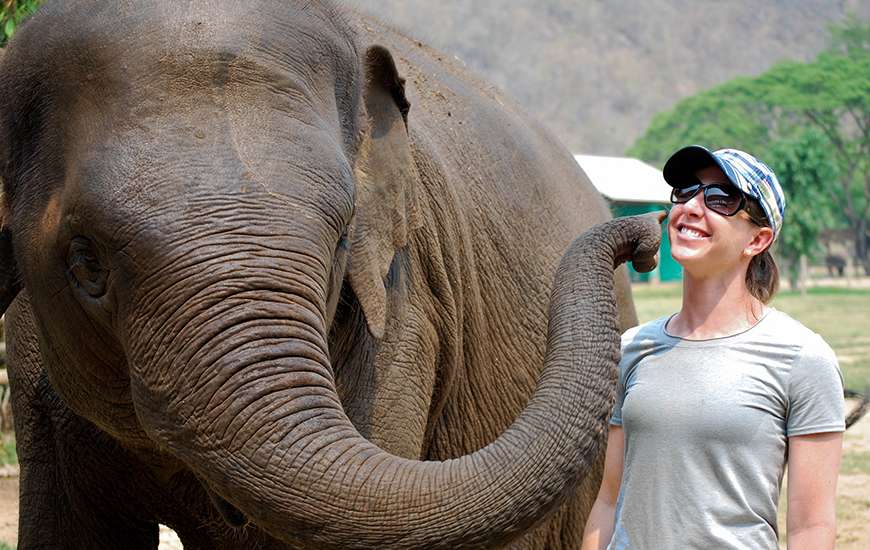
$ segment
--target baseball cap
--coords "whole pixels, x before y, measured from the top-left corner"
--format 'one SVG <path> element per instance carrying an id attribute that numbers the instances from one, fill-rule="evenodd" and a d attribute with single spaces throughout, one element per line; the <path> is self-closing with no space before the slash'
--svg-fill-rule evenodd
<path id="1" fill-rule="evenodd" d="M 764 163 L 748 153 L 735 149 L 720 149 L 712 152 L 701 145 L 690 145 L 679 150 L 670 157 L 663 168 L 664 180 L 673 187 L 681 188 L 696 184 L 698 180 L 695 174 L 698 170 L 714 164 L 720 168 L 732 184 L 748 196 L 759 202 L 774 232 L 774 239 L 778 236 L 782 225 L 785 207 L 785 196 L 774 172 Z"/>

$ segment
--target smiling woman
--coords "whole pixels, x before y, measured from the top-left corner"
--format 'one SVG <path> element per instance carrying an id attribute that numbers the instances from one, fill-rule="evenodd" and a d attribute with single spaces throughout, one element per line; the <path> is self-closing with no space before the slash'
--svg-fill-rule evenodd
<path id="1" fill-rule="evenodd" d="M 758 177 L 770 182 L 767 187 L 755 186 L 752 180 L 747 178 L 740 179 L 741 172 L 725 163 L 704 166 L 706 152 L 703 148 L 688 147 L 679 152 L 666 167 L 666 177 L 673 186 L 671 201 L 691 210 L 693 204 L 689 201 L 702 190 L 704 206 L 711 211 L 727 218 L 739 213 L 759 228 L 770 227 L 775 233 L 769 242 L 764 231 L 760 232 L 761 251 L 751 256 L 746 272 L 745 283 L 750 294 L 765 304 L 769 303 L 779 286 L 778 269 L 769 249 L 782 224 L 782 211 L 785 203 L 782 191 L 772 172 L 763 164 L 747 165 L 751 170 L 759 170 Z M 689 237 L 710 238 L 689 221 L 683 220 L 677 226 L 677 237 Z M 736 166 L 746 161 L 741 151 L 720 151 L 722 158 L 733 158 Z M 691 167 L 702 166 L 693 173 L 680 172 L 682 162 L 689 162 Z M 680 257 L 678 252 L 671 252 L 680 263 L 693 261 L 688 257 Z M 731 177 L 740 183 L 732 184 Z M 729 170 L 732 175 L 726 175 L 725 170 Z M 765 194 L 764 189 L 773 189 Z"/>
<path id="2" fill-rule="evenodd" d="M 776 504 L 785 466 L 788 459 L 788 536 L 790 548 L 833 548 L 835 488 L 844 426 L 842 379 L 833 352 L 823 340 L 789 316 L 767 305 L 778 287 L 778 273 L 768 250 L 782 227 L 785 200 L 775 175 L 764 163 L 742 151 L 725 149 L 714 152 L 692 145 L 675 153 L 664 167 L 664 178 L 673 187 L 671 212 L 667 226 L 672 256 L 685 268 L 681 311 L 629 330 L 623 335 L 618 394 L 608 441 L 604 479 L 584 534 L 584 549 L 604 548 L 619 549 L 696 547 L 777 548 Z"/>

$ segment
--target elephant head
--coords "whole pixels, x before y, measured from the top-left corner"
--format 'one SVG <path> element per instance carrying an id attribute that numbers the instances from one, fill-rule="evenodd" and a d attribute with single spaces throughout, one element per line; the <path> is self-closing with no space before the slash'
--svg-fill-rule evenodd
<path id="1" fill-rule="evenodd" d="M 327 338 L 344 284 L 355 294 L 372 335 L 381 336 L 388 313 L 385 282 L 397 252 L 407 246 L 424 221 L 418 207 L 421 184 L 407 130 L 412 116 L 391 53 L 378 45 L 360 49 L 346 20 L 328 3 L 229 3 L 215 13 L 211 2 L 122 4 L 69 0 L 48 5 L 17 33 L 0 67 L 0 173 L 4 188 L 0 305 L 6 308 L 22 288 L 36 317 L 40 354 L 52 385 L 70 408 L 130 448 L 172 456 L 200 477 L 229 521 L 251 520 L 277 538 L 306 540 L 333 547 L 461 547 L 511 540 L 559 504 L 598 455 L 610 405 L 619 347 L 611 283 L 613 266 L 634 254 L 637 266 L 656 254 L 659 230 L 656 220 L 619 220 L 597 228 L 572 245 L 558 270 L 552 299 L 546 364 L 535 395 L 521 416 L 496 442 L 473 454 L 445 462 L 422 462 L 391 456 L 362 437 L 347 418 L 337 394 Z"/>

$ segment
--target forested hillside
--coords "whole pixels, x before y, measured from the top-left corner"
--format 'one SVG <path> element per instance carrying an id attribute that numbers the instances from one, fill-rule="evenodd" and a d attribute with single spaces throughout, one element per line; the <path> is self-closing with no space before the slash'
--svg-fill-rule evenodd
<path id="1" fill-rule="evenodd" d="M 654 114 L 673 106 L 680 99 L 738 75 L 758 75 L 780 59 L 810 60 L 827 45 L 829 23 L 841 21 L 847 13 L 870 18 L 870 2 L 863 0 L 645 0 L 353 0 L 355 4 L 458 58 L 508 93 L 545 122 L 576 152 L 620 155 L 644 132 Z"/>

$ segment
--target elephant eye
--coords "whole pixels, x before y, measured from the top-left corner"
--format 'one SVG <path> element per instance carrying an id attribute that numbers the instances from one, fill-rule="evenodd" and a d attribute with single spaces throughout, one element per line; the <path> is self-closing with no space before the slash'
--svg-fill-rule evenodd
<path id="1" fill-rule="evenodd" d="M 71 240 L 67 258 L 68 271 L 73 283 L 94 299 L 105 295 L 108 271 L 101 265 L 95 248 L 90 240 L 84 237 L 76 237 Z"/>
<path id="2" fill-rule="evenodd" d="M 348 247 L 349 249 L 348 232 L 346 228 L 341 235 L 338 241 L 336 249 L 340 250 L 345 251 Z"/>

